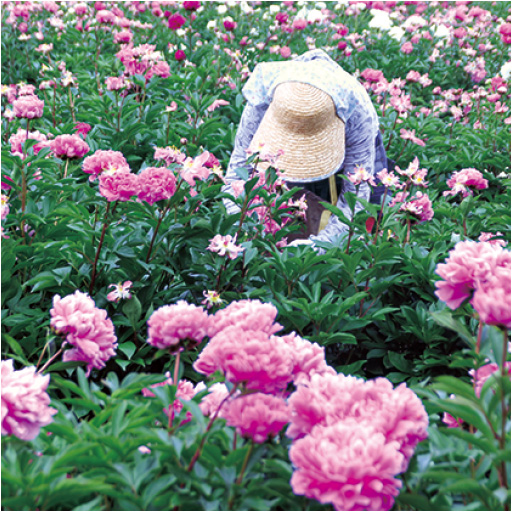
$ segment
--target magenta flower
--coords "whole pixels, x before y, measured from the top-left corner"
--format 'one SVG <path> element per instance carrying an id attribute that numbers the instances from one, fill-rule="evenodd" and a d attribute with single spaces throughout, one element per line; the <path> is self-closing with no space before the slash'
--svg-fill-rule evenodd
<path id="1" fill-rule="evenodd" d="M 115 201 L 129 201 L 134 196 L 138 196 L 140 189 L 139 176 L 128 171 L 121 170 L 111 173 L 105 172 L 99 176 L 99 193 L 110 202 Z"/>
<path id="2" fill-rule="evenodd" d="M 130 289 L 133 284 L 131 281 L 125 281 L 124 283 L 110 284 L 108 288 L 114 288 L 114 290 L 107 295 L 107 300 L 118 303 L 121 300 L 126 299 L 130 299 L 131 297 Z"/>
<path id="3" fill-rule="evenodd" d="M 39 99 L 38 97 L 32 94 L 33 95 L 29 95 L 21 96 L 12 103 L 14 114 L 19 118 L 33 119 L 42 117 L 43 113 L 44 105 L 44 101 Z"/>
<path id="4" fill-rule="evenodd" d="M 233 237 L 230 235 L 223 236 L 218 234 L 214 236 L 214 238 L 209 240 L 210 244 L 206 249 L 216 253 L 220 256 L 227 256 L 231 259 L 235 259 L 244 248 L 236 245 L 236 235 Z"/>
<path id="5" fill-rule="evenodd" d="M 401 205 L 400 210 L 410 214 L 415 217 L 418 222 L 423 222 L 431 220 L 434 216 L 434 212 L 432 208 L 432 204 L 427 194 L 417 192 L 415 196 L 410 200 Z"/>
<path id="6" fill-rule="evenodd" d="M 144 169 L 143 169 L 139 175 L 139 181 L 140 189 L 138 195 L 139 200 L 148 202 L 151 205 L 159 201 L 172 198 L 176 190 L 176 178 L 170 169 L 164 168 L 149 167 Z"/>
<path id="7" fill-rule="evenodd" d="M 456 309 L 466 300 L 470 298 L 472 293 L 480 283 L 484 283 L 496 273 L 496 267 L 502 267 L 506 271 L 510 272 L 510 252 L 503 249 L 497 245 L 486 242 L 464 241 L 456 244 L 450 252 L 446 262 L 437 266 L 436 273 L 444 279 L 436 282 L 437 291 L 435 292 L 439 299 L 446 303 L 450 309 Z"/>
<path id="8" fill-rule="evenodd" d="M 383 72 L 379 70 L 368 68 L 366 68 L 366 69 L 362 71 L 360 76 L 364 79 L 370 82 L 381 82 L 385 80 L 385 78 Z"/>
<path id="9" fill-rule="evenodd" d="M 186 23 L 186 19 L 182 15 L 178 13 L 173 13 L 168 19 L 168 27 L 172 30 L 176 31 L 175 30 L 179 29 Z"/>
<path id="10" fill-rule="evenodd" d="M 238 435 L 245 438 L 249 438 L 253 440 L 257 443 L 263 443 L 269 439 L 277 435 L 289 421 L 289 413 L 287 404 L 283 399 L 276 396 L 260 393 L 252 393 L 247 395 L 243 395 L 234 399 L 228 403 L 223 416 L 226 420 L 227 424 L 236 428 Z"/>
<path id="11" fill-rule="evenodd" d="M 235 326 L 224 329 L 211 339 L 199 356 L 193 366 L 196 371 L 203 374 L 210 375 L 216 371 L 221 371 L 229 382 L 242 385 L 251 390 L 256 390 L 268 393 L 274 393 L 285 389 L 287 385 L 292 379 L 293 362 L 291 353 L 289 348 L 283 340 L 260 331 L 250 331 Z"/>
<path id="12" fill-rule="evenodd" d="M 177 62 L 182 61 L 186 59 L 186 55 L 184 51 L 180 49 L 175 52 L 174 57 Z"/>
<path id="13" fill-rule="evenodd" d="M 196 11 L 201 5 L 201 1 L 189 0 L 188 1 L 184 1 L 183 4 L 182 3 L 184 9 L 190 11 Z"/>
<path id="14" fill-rule="evenodd" d="M 49 146 L 55 157 L 62 159 L 76 159 L 81 158 L 87 154 L 90 149 L 88 144 L 79 136 L 74 134 L 72 135 L 64 134 L 57 137 L 50 142 Z"/>
<path id="15" fill-rule="evenodd" d="M 50 311 L 51 317 L 50 324 L 58 334 L 66 334 L 66 342 L 74 348 L 64 351 L 63 361 L 87 361 L 87 376 L 93 368 L 100 369 L 104 367 L 107 360 L 114 356 L 117 342 L 112 321 L 108 318 L 106 311 L 96 307 L 94 302 L 87 294 L 76 291 L 75 293 L 62 298 L 58 294 L 53 297 L 53 307 Z"/>
<path id="16" fill-rule="evenodd" d="M 473 191 L 478 190 L 482 190 L 488 188 L 488 180 L 484 179 L 481 172 L 473 168 L 467 168 L 457 172 L 453 173 L 452 177 L 447 182 L 447 184 L 450 188 L 450 190 L 443 192 L 443 196 L 454 196 L 461 192 L 463 197 L 467 197 L 469 195 L 473 195 Z"/>
<path id="17" fill-rule="evenodd" d="M 50 379 L 49 375 L 43 376 L 36 372 L 34 367 L 27 367 L 20 370 L 14 369 L 12 360 L 1 361 L 1 435 L 13 435 L 25 441 L 33 440 L 39 434 L 40 428 L 49 424 L 53 421 L 52 416 L 59 411 L 49 407 L 50 399 L 46 391 Z"/>
<path id="18" fill-rule="evenodd" d="M 401 483 L 395 476 L 400 473 L 403 466 L 404 457 L 397 449 L 397 443 L 388 443 L 383 435 L 370 425 L 362 425 L 354 421 L 315 427 L 310 435 L 293 443 L 289 453 L 290 459 L 295 468 L 290 482 L 294 493 L 316 499 L 321 503 L 332 503 L 336 510 L 389 510 L 393 505 L 395 496 L 399 494 Z"/>
<path id="19" fill-rule="evenodd" d="M 508 268 L 504 267 L 496 267 L 493 271 L 492 276 L 489 276 L 485 282 L 477 282 L 476 289 L 470 303 L 478 314 L 481 321 L 489 325 L 494 325 L 509 329 L 511 328 L 511 271 L 510 266 Z"/>
<path id="20" fill-rule="evenodd" d="M 229 327 L 236 327 L 244 330 L 259 331 L 263 332 L 269 335 L 274 334 L 283 328 L 275 321 L 278 313 L 277 307 L 269 303 L 263 303 L 258 300 L 248 300 L 246 299 L 233 302 L 223 309 L 216 312 L 212 317 L 209 329 L 208 336 L 213 337 L 223 330 Z"/>
<path id="21" fill-rule="evenodd" d="M 228 17 L 223 20 L 223 25 L 226 31 L 230 32 L 235 30 L 237 26 L 237 23 L 230 17 Z"/>
<path id="22" fill-rule="evenodd" d="M 208 332 L 210 320 L 206 311 L 200 307 L 188 303 L 184 301 L 178 301 L 177 304 L 162 306 L 153 313 L 148 320 L 148 337 L 147 342 L 159 349 L 167 349 L 174 353 L 193 347 L 201 342 Z"/>
<path id="23" fill-rule="evenodd" d="M 84 122 L 81 122 L 76 124 L 75 129 L 77 134 L 82 136 L 85 138 L 89 132 L 92 128 L 89 124 Z"/>
<path id="24" fill-rule="evenodd" d="M 97 150 L 94 154 L 85 158 L 82 165 L 83 172 L 91 174 L 90 181 L 94 180 L 97 176 L 107 170 L 110 172 L 114 172 L 121 169 L 129 171 L 128 163 L 121 152 L 109 150 Z"/>

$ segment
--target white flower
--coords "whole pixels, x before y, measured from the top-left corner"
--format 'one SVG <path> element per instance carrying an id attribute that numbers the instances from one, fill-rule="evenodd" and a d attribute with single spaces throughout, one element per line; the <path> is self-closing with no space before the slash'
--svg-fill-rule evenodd
<path id="1" fill-rule="evenodd" d="M 217 8 L 217 10 L 218 14 L 222 15 L 226 13 L 228 9 L 226 5 L 224 4 L 220 4 Z"/>
<path id="2" fill-rule="evenodd" d="M 369 24 L 369 28 L 375 28 L 385 30 L 390 30 L 393 26 L 392 20 L 390 18 L 388 13 L 381 10 L 373 9 L 370 11 L 373 17 Z"/>
<path id="3" fill-rule="evenodd" d="M 501 68 L 500 73 L 502 77 L 506 80 L 510 80 L 511 76 L 512 68 L 512 62 L 508 61 L 510 62 L 506 62 Z"/>
<path id="4" fill-rule="evenodd" d="M 398 41 L 400 41 L 403 36 L 404 36 L 405 32 L 401 27 L 393 27 L 389 30 L 388 34 L 390 37 Z"/>
<path id="5" fill-rule="evenodd" d="M 409 17 L 408 17 L 406 21 L 402 24 L 402 27 L 406 29 L 413 26 L 416 27 L 422 27 L 428 24 L 428 22 L 422 17 L 417 15 L 413 15 Z"/>
<path id="6" fill-rule="evenodd" d="M 444 38 L 448 37 L 450 34 L 450 30 L 444 25 L 437 25 L 435 29 L 434 35 L 435 37 Z"/>
<path id="7" fill-rule="evenodd" d="M 272 14 L 277 14 L 280 10 L 280 6 L 274 4 L 269 7 L 269 12 Z"/>
<path id="8" fill-rule="evenodd" d="M 317 9 L 312 9 L 314 10 L 309 11 L 307 15 L 307 21 L 313 23 L 318 22 L 323 23 L 326 17 L 321 11 Z"/>
<path id="9" fill-rule="evenodd" d="M 215 29 L 217 25 L 216 20 L 210 20 L 207 24 L 207 29 L 212 30 L 214 30 Z"/>

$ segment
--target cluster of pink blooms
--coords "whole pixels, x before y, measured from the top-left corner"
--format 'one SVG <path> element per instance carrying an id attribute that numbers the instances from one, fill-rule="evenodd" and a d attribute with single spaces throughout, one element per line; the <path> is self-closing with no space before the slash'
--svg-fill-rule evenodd
<path id="1" fill-rule="evenodd" d="M 50 379 L 49 375 L 44 376 L 36 372 L 35 367 L 28 367 L 15 371 L 12 360 L 1 361 L 1 435 L 13 435 L 23 440 L 29 441 L 34 439 L 39 434 L 40 428 L 50 424 L 53 420 L 52 416 L 57 413 L 56 409 L 49 407 L 50 399 L 46 391 Z"/>
<path id="2" fill-rule="evenodd" d="M 78 135 L 63 134 L 56 137 L 48 144 L 54 156 L 63 159 L 76 159 L 84 157 L 90 151 L 89 145 Z"/>
<path id="3" fill-rule="evenodd" d="M 47 139 L 46 135 L 38 131 L 29 131 L 28 135 L 26 130 L 19 128 L 17 132 L 9 137 L 9 142 L 11 146 L 11 153 L 15 156 L 24 157 L 23 150 L 23 144 L 28 140 L 35 140 L 40 143 L 34 145 L 33 148 L 34 154 L 38 154 L 40 150 L 44 147 L 49 145 L 50 143 Z"/>
<path id="4" fill-rule="evenodd" d="M 436 282 L 436 295 L 452 309 L 456 309 L 469 299 L 472 306 L 477 312 L 484 323 L 509 328 L 511 324 L 511 256 L 510 252 L 497 243 L 468 241 L 458 242 L 450 253 L 446 262 L 438 265 L 435 272 L 444 279 Z"/>
<path id="5" fill-rule="evenodd" d="M 434 211 L 432 207 L 432 203 L 427 194 L 419 192 L 417 192 L 413 198 L 406 201 L 400 206 L 400 210 L 412 215 L 418 222 L 425 222 L 431 220 L 434 216 Z"/>
<path id="6" fill-rule="evenodd" d="M 443 192 L 443 196 L 454 196 L 460 193 L 462 197 L 466 197 L 469 195 L 473 195 L 474 191 L 488 188 L 488 180 L 484 179 L 482 173 L 474 168 L 467 168 L 453 173 L 451 178 L 447 180 L 447 184 L 451 189 Z"/>
<path id="7" fill-rule="evenodd" d="M 108 360 L 115 355 L 117 344 L 113 323 L 107 316 L 106 311 L 96 307 L 93 299 L 84 293 L 78 291 L 63 298 L 56 294 L 53 299 L 53 307 L 50 311 L 51 319 L 50 324 L 57 334 L 66 335 L 66 343 L 73 347 L 65 351 L 63 355 L 63 361 L 86 361 L 88 376 L 93 368 L 99 369 L 103 368 Z"/>
<path id="8" fill-rule="evenodd" d="M 169 64 L 164 61 L 161 53 L 156 51 L 156 45 L 144 44 L 135 47 L 131 42 L 129 44 L 125 44 L 122 48 L 116 55 L 125 66 L 125 74 L 129 76 L 132 75 L 144 75 L 146 80 L 150 80 L 154 75 L 164 78 L 171 76 Z"/>
<path id="9" fill-rule="evenodd" d="M 223 236 L 218 234 L 213 237 L 210 241 L 210 245 L 206 249 L 210 251 L 216 253 L 220 256 L 226 256 L 233 260 L 239 255 L 239 253 L 243 252 L 244 248 L 236 245 L 236 235 L 233 237 L 230 235 Z"/>
<path id="10" fill-rule="evenodd" d="M 42 117 L 43 113 L 44 105 L 44 101 L 39 99 L 36 95 L 32 94 L 24 95 L 18 97 L 18 99 L 14 100 L 12 104 L 14 113 L 16 117 L 21 118 L 31 119 L 38 118 Z"/>

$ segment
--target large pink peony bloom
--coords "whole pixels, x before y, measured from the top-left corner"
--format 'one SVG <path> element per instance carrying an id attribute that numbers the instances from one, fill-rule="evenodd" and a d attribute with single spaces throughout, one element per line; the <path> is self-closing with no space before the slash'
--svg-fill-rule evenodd
<path id="1" fill-rule="evenodd" d="M 50 379 L 49 375 L 44 376 L 36 373 L 35 367 L 27 367 L 20 370 L 14 370 L 12 360 L 1 361 L 1 417 L 2 421 L 1 430 L 2 435 L 13 435 L 23 440 L 32 440 L 38 435 L 40 428 L 49 424 L 53 421 L 52 416 L 57 413 L 56 409 L 49 407 L 50 399 L 46 391 Z"/>
<path id="2" fill-rule="evenodd" d="M 399 451 L 404 455 L 405 468 L 418 442 L 427 437 L 428 417 L 420 399 L 403 384 L 394 389 L 390 381 L 384 378 L 367 381 L 351 376 L 324 374 L 317 374 L 312 376 L 309 384 L 298 388 L 288 399 L 291 410 L 291 422 L 286 435 L 294 439 L 309 434 L 316 425 L 329 425 L 353 419 L 359 423 L 372 425 L 377 431 L 382 433 L 388 442 L 397 442 Z"/>
<path id="3" fill-rule="evenodd" d="M 274 305 L 256 300 L 249 300 L 246 299 L 233 302 L 225 308 L 216 312 L 212 319 L 208 334 L 211 338 L 227 327 L 234 326 L 244 330 L 259 331 L 269 334 L 274 334 L 283 328 L 281 325 L 275 322 L 276 317 L 278 313 L 277 309 Z"/>
<path id="4" fill-rule="evenodd" d="M 104 173 L 99 176 L 99 193 L 109 201 L 129 201 L 132 196 L 137 196 L 140 189 L 138 175 L 132 173 L 128 171 L 124 171 L 120 170 L 112 173 Z"/>
<path id="5" fill-rule="evenodd" d="M 82 165 L 82 171 L 92 175 L 90 179 L 95 180 L 96 176 L 104 172 L 104 171 L 115 172 L 119 170 L 129 170 L 128 164 L 125 158 L 121 152 L 109 150 L 97 150 L 94 154 L 85 158 Z"/>
<path id="6" fill-rule="evenodd" d="M 50 325 L 60 334 L 66 334 L 66 341 L 74 348 L 64 351 L 63 361 L 87 361 L 87 376 L 93 368 L 100 369 L 104 367 L 107 360 L 114 356 L 117 342 L 112 321 L 107 316 L 107 312 L 96 307 L 93 300 L 86 294 L 76 291 L 75 293 L 62 298 L 58 295 L 54 296 L 53 307 L 50 311 L 51 317 Z"/>
<path id="7" fill-rule="evenodd" d="M 401 486 L 401 481 L 395 478 L 403 466 L 403 456 L 397 449 L 397 442 L 388 443 L 383 434 L 370 425 L 362 425 L 355 421 L 350 421 L 327 426 L 316 426 L 308 436 L 295 442 L 289 451 L 290 459 L 295 468 L 290 482 L 294 493 L 316 499 L 322 503 L 332 503 L 336 510 L 389 510 L 392 506 Z"/>
<path id="8" fill-rule="evenodd" d="M 200 307 L 190 304 L 184 301 L 179 301 L 174 305 L 169 305 L 163 306 L 156 310 L 148 320 L 148 337 L 147 342 L 159 349 L 168 349 L 173 352 L 178 352 L 196 345 L 200 343 L 207 334 L 210 321 L 208 314 L 205 310 Z"/>
<path id="9" fill-rule="evenodd" d="M 139 175 L 140 190 L 138 196 L 139 199 L 147 202 L 151 205 L 159 201 L 166 199 L 170 199 L 174 194 L 176 190 L 176 178 L 170 169 L 164 168 L 149 167 L 142 170 L 142 171 Z"/>
<path id="10" fill-rule="evenodd" d="M 89 146 L 80 136 L 67 134 L 58 136 L 50 142 L 49 146 L 55 156 L 62 159 L 66 158 L 71 159 L 81 158 L 87 154 L 90 150 Z"/>
<path id="11" fill-rule="evenodd" d="M 294 333 L 282 337 L 282 339 L 289 347 L 291 351 L 293 360 L 293 381 L 295 385 L 308 383 L 313 374 L 317 374 L 330 373 L 335 375 L 336 371 L 325 362 L 325 348 L 317 344 L 304 339 Z"/>
<path id="12" fill-rule="evenodd" d="M 36 95 L 31 94 L 29 95 L 21 96 L 12 102 L 14 114 L 19 118 L 33 119 L 42 117 L 44 108 L 44 101 L 39 99 Z"/>
<path id="13" fill-rule="evenodd" d="M 415 196 L 410 200 L 401 205 L 400 211 L 404 211 L 411 214 L 416 218 L 418 222 L 423 222 L 428 221 L 432 219 L 434 215 L 434 211 L 432 208 L 432 204 L 427 194 L 417 192 Z"/>
<path id="14" fill-rule="evenodd" d="M 486 242 L 464 241 L 456 244 L 450 252 L 446 262 L 437 266 L 436 273 L 444 279 L 436 282 L 436 295 L 452 309 L 458 308 L 465 300 L 469 299 L 472 293 L 476 288 L 478 283 L 485 283 L 492 275 L 496 267 L 510 268 L 510 253 L 499 246 Z"/>
<path id="15" fill-rule="evenodd" d="M 234 384 L 243 384 L 247 389 L 262 391 L 268 393 L 278 392 L 285 389 L 287 385 L 292 379 L 293 362 L 289 347 L 279 338 L 260 331 L 245 330 L 238 326 L 232 326 L 224 329 L 211 339 L 199 356 L 194 365 L 194 369 L 200 373 L 209 375 L 219 370 L 226 376 L 226 380 Z"/>
<path id="16" fill-rule="evenodd" d="M 488 180 L 484 179 L 481 172 L 473 168 L 467 168 L 453 173 L 451 178 L 447 180 L 447 184 L 451 189 L 442 193 L 445 196 L 454 195 L 461 193 L 463 197 L 467 197 L 468 195 L 472 195 L 474 190 L 480 190 L 488 188 Z"/>
<path id="17" fill-rule="evenodd" d="M 27 133 L 25 129 L 19 128 L 17 132 L 9 137 L 9 141 L 11 148 L 11 152 L 16 156 L 23 157 L 23 145 L 27 138 Z M 28 132 L 28 140 L 36 140 L 41 143 L 33 146 L 34 154 L 36 154 L 41 150 L 44 145 L 48 145 L 47 138 L 44 134 L 36 130 L 32 132 Z"/>
<path id="18" fill-rule="evenodd" d="M 253 394 L 243 395 L 231 401 L 227 406 L 224 416 L 228 425 L 236 427 L 238 434 L 242 437 L 251 438 L 257 443 L 263 443 L 267 440 L 277 435 L 289 421 L 288 407 L 285 401 L 281 398 L 271 395 L 260 393 L 251 393 Z"/>

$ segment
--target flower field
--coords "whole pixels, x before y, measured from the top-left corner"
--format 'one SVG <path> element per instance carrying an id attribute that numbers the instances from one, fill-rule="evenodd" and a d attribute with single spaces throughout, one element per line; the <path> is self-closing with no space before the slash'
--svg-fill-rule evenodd
<path id="1" fill-rule="evenodd" d="M 510 329 L 511 325 L 510 176 L 511 23 L 509 2 L 433 1 L 366 2 L 67 1 L 2 1 L 2 138 L 1 253 L 2 349 L 1 374 L 2 442 L 1 502 L 5 510 L 510 510 Z M 389 166 L 372 177 L 363 167 L 346 177 L 357 190 L 363 184 L 385 192 L 375 202 L 346 191 L 347 210 L 325 205 L 347 228 L 336 243 L 292 244 L 309 207 L 281 178 L 278 155 L 266 155 L 264 146 L 247 152 L 253 170 L 241 169 L 230 193 L 225 176 L 246 99 L 241 92 L 257 63 L 291 60 L 313 49 L 321 49 L 364 86 L 376 110 Z M 260 160 L 270 164 L 266 172 L 257 170 Z"/>

